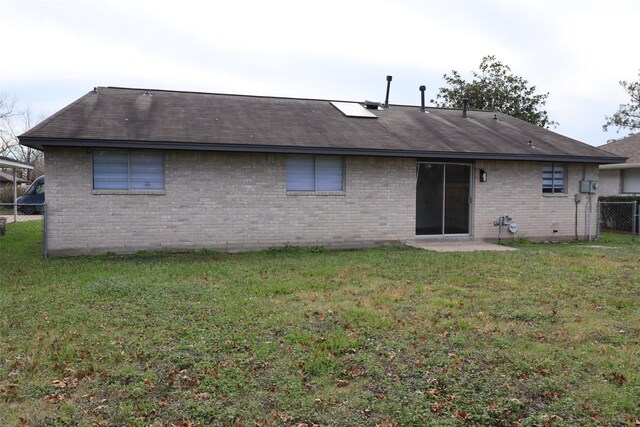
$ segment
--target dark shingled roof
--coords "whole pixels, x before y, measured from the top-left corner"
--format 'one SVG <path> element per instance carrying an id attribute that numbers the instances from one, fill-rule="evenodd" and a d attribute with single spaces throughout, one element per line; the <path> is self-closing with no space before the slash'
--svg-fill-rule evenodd
<path id="1" fill-rule="evenodd" d="M 428 108 L 425 114 L 418 107 L 393 105 L 387 110 L 370 110 L 378 119 L 353 118 L 345 116 L 327 100 L 268 97 L 106 87 L 100 87 L 84 96 L 19 137 L 22 144 L 39 148 L 55 146 L 108 147 L 129 147 L 165 149 L 340 154 L 443 158 L 568 161 L 598 163 L 617 163 L 624 159 L 578 141 L 503 114 L 470 110 L 467 118 L 462 118 L 461 110 Z"/>
<path id="2" fill-rule="evenodd" d="M 640 163 L 640 133 L 597 147 L 618 156 L 627 157 L 627 163 Z"/>

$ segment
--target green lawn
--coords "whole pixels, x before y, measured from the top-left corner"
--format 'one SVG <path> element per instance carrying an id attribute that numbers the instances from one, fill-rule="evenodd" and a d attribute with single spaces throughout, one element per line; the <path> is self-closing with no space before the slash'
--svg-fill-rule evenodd
<path id="1" fill-rule="evenodd" d="M 224 425 L 243 426 L 304 425 L 549 425 L 637 425 L 640 411 L 640 243 L 632 244 L 626 236 L 612 236 L 591 244 L 520 245 L 516 252 L 437 253 L 394 246 L 353 252 L 293 249 L 244 254 L 207 252 L 42 259 L 35 228 L 11 223 L 8 235 L 0 239 L 0 425 Z"/>

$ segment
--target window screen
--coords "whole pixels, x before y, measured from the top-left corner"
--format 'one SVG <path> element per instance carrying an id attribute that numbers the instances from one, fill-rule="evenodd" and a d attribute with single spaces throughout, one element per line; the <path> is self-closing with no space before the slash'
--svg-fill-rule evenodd
<path id="1" fill-rule="evenodd" d="M 287 191 L 343 191 L 344 175 L 343 156 L 320 156 L 298 155 L 291 155 L 287 157 Z"/>
<path id="2" fill-rule="evenodd" d="M 132 152 L 130 155 L 130 188 L 138 190 L 141 189 L 147 189 L 156 190 L 164 188 L 164 167 L 163 154 L 156 152 Z"/>
<path id="3" fill-rule="evenodd" d="M 289 156 L 287 159 L 287 190 L 292 191 L 314 191 L 315 187 L 314 158 L 313 156 Z"/>
<path id="4" fill-rule="evenodd" d="M 128 189 L 128 154 L 119 152 L 94 152 L 93 159 L 93 189 Z"/>
<path id="5" fill-rule="evenodd" d="M 162 152 L 131 152 L 102 151 L 93 153 L 93 189 L 127 190 L 164 190 L 164 157 Z"/>
<path id="6" fill-rule="evenodd" d="M 565 168 L 564 164 L 552 163 L 543 164 L 543 183 L 542 187 L 543 193 L 565 193 Z"/>

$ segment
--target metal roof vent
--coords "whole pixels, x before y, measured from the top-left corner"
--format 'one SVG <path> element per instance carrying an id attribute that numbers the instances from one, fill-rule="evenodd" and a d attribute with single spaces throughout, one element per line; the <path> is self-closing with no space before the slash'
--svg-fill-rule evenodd
<path id="1" fill-rule="evenodd" d="M 421 112 L 425 112 L 426 111 L 425 104 L 425 94 L 426 86 L 422 85 L 419 88 L 419 89 L 421 93 L 421 106 L 420 110 Z"/>
<path id="2" fill-rule="evenodd" d="M 386 78 L 387 82 L 386 96 L 385 97 L 384 108 L 389 108 L 389 101 L 390 85 L 392 80 L 392 76 L 390 75 L 389 74 Z"/>
<path id="3" fill-rule="evenodd" d="M 465 98 L 461 101 L 463 101 L 463 107 L 462 116 L 463 118 L 467 118 L 468 117 L 467 114 L 469 99 L 467 98 Z"/>
<path id="4" fill-rule="evenodd" d="M 366 100 L 364 102 L 366 109 L 374 110 L 378 110 L 381 105 L 383 105 L 379 102 L 377 102 Z"/>

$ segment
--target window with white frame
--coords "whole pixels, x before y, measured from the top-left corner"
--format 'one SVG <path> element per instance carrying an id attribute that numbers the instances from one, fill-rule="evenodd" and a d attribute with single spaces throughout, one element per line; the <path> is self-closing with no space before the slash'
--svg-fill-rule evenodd
<path id="1" fill-rule="evenodd" d="M 286 185 L 287 191 L 304 191 L 319 192 L 344 191 L 344 158 L 341 156 L 317 155 L 289 155 L 287 159 L 286 174 L 287 172 Z"/>
<path id="2" fill-rule="evenodd" d="M 555 194 L 558 193 L 566 193 L 566 188 L 565 184 L 566 178 L 566 168 L 564 164 L 560 163 L 545 163 L 543 166 L 543 170 L 542 189 L 543 193 Z"/>
<path id="3" fill-rule="evenodd" d="M 155 151 L 93 151 L 93 190 L 129 190 L 133 191 L 148 190 L 164 190 L 164 153 Z"/>

